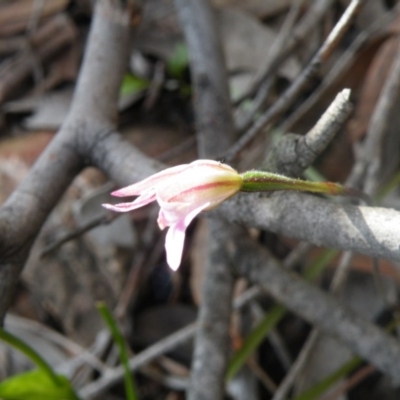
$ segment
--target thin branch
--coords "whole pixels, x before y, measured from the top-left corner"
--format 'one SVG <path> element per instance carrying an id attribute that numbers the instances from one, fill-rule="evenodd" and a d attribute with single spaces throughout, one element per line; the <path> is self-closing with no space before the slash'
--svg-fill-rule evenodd
<path id="1" fill-rule="evenodd" d="M 352 109 L 350 102 L 350 89 L 345 89 L 337 95 L 335 99 L 315 125 L 305 136 L 290 134 L 284 135 L 280 141 L 270 150 L 266 159 L 263 164 L 263 169 L 270 171 L 275 171 L 290 176 L 300 176 L 305 169 L 312 164 L 318 155 L 322 153 L 342 126 L 349 116 Z"/>
<path id="2" fill-rule="evenodd" d="M 314 329 L 308 336 L 306 341 L 296 359 L 292 365 L 289 371 L 275 392 L 272 400 L 285 400 L 294 383 L 296 379 L 299 375 L 304 366 L 307 362 L 315 346 L 320 335 L 318 330 Z"/>
<path id="3" fill-rule="evenodd" d="M 96 227 L 103 225 L 107 225 L 111 223 L 121 215 L 119 214 L 112 213 L 108 213 L 105 215 L 101 215 L 95 218 L 74 230 L 66 234 L 61 238 L 52 243 L 47 246 L 41 251 L 40 258 L 45 257 L 69 241 L 73 240 Z"/>

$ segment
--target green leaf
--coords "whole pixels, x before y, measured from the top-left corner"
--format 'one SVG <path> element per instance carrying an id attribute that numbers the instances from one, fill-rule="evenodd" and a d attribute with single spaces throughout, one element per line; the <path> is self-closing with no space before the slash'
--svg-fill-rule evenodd
<path id="1" fill-rule="evenodd" d="M 16 375 L 7 379 L 0 383 L 0 399 L 6 400 L 79 400 L 67 378 L 61 375 L 57 375 L 42 357 L 33 349 L 24 342 L 15 336 L 1 328 L 0 329 L 0 339 L 7 343 L 24 354 L 38 366 L 38 369 Z"/>
<path id="2" fill-rule="evenodd" d="M 32 348 L 20 339 L 17 337 L 1 328 L 0 329 L 0 339 L 7 343 L 11 346 L 18 350 L 31 360 L 40 370 L 48 376 L 48 379 L 52 380 L 55 385 L 58 385 L 59 381 L 57 376 L 53 370 L 47 362 Z"/>
<path id="3" fill-rule="evenodd" d="M 247 337 L 243 345 L 233 356 L 229 364 L 226 379 L 229 380 L 235 376 L 238 371 L 264 339 L 267 334 L 273 329 L 286 313 L 286 309 L 282 306 L 278 305 L 272 308 L 266 315 L 264 318 Z"/>
<path id="4" fill-rule="evenodd" d="M 143 90 L 144 89 L 148 88 L 149 84 L 147 80 L 140 78 L 132 74 L 126 74 L 124 77 L 121 85 L 120 94 L 122 96 L 134 94 Z"/>
<path id="5" fill-rule="evenodd" d="M 96 305 L 103 319 L 109 328 L 115 342 L 119 349 L 121 363 L 123 367 L 124 373 L 124 379 L 125 389 L 127 400 L 137 400 L 138 398 L 136 391 L 135 385 L 132 374 L 129 368 L 129 359 L 128 350 L 124 339 L 122 334 L 118 328 L 117 324 L 113 317 L 111 313 L 104 302 L 100 302 Z"/>
<path id="6" fill-rule="evenodd" d="M 43 370 L 37 369 L 31 371 L 19 374 L 9 378 L 0 383 L 0 398 L 3 400 L 79 400 L 67 378 L 61 375 L 57 375 L 57 383 Z"/>
<path id="7" fill-rule="evenodd" d="M 347 376 L 362 364 L 362 360 L 358 357 L 354 357 L 345 363 L 340 367 L 336 370 L 309 389 L 297 396 L 294 400 L 316 400 L 336 383 Z"/>
<path id="8" fill-rule="evenodd" d="M 324 270 L 328 264 L 332 262 L 339 253 L 339 251 L 334 249 L 325 249 L 305 270 L 302 275 L 307 281 L 311 281 L 318 277 Z"/>
<path id="9" fill-rule="evenodd" d="M 319 398 L 334 385 L 341 380 L 355 371 L 362 364 L 363 360 L 359 356 L 354 356 L 330 374 L 310 388 L 298 395 L 294 400 L 315 400 Z M 400 321 L 397 317 L 386 326 L 386 332 L 391 333 L 399 325 Z"/>

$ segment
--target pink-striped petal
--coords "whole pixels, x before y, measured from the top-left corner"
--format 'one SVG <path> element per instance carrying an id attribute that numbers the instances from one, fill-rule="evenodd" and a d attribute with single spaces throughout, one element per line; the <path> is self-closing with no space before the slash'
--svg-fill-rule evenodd
<path id="1" fill-rule="evenodd" d="M 117 212 L 126 212 L 131 211 L 137 208 L 136 206 L 131 203 L 133 202 L 130 202 L 126 203 L 119 203 L 114 205 L 105 203 L 106 204 L 102 204 L 103 207 L 109 210 L 111 210 Z"/>
<path id="2" fill-rule="evenodd" d="M 160 183 L 164 182 L 168 179 L 175 176 L 187 168 L 187 164 L 184 164 L 169 168 L 168 168 L 153 175 L 141 181 L 115 191 L 111 193 L 113 196 L 120 197 L 132 196 L 139 195 L 147 190 L 156 187 Z"/>
<path id="3" fill-rule="evenodd" d="M 156 200 L 156 194 L 153 192 L 149 192 L 143 194 L 133 201 L 132 202 L 120 203 L 114 205 L 112 204 L 102 204 L 102 206 L 110 210 L 120 212 L 127 212 L 144 206 Z"/>
<path id="4" fill-rule="evenodd" d="M 171 269 L 175 271 L 177 270 L 181 262 L 184 244 L 185 234 L 186 230 L 188 226 L 195 217 L 202 211 L 210 205 L 209 203 L 206 203 L 193 210 L 182 219 L 175 224 L 171 226 L 167 233 L 166 237 L 165 246 L 167 258 L 167 262 Z"/>

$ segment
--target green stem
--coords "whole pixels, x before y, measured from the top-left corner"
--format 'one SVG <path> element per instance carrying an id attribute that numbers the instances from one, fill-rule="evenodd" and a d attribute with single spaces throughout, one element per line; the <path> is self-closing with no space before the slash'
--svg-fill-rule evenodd
<path id="1" fill-rule="evenodd" d="M 339 184 L 331 182 L 315 182 L 292 178 L 282 175 L 261 171 L 248 171 L 240 175 L 242 176 L 243 182 L 241 189 L 241 191 L 248 192 L 258 192 L 284 190 L 293 190 L 327 194 L 330 195 L 340 195 L 354 197 L 370 203 L 370 199 L 363 193 L 355 189 L 345 187 Z"/>
<path id="2" fill-rule="evenodd" d="M 49 365 L 37 352 L 22 341 L 13 335 L 0 328 L 0 339 L 7 343 L 11 346 L 17 349 L 33 362 L 40 369 L 47 374 L 50 380 L 57 386 L 64 384 L 55 373 Z"/>

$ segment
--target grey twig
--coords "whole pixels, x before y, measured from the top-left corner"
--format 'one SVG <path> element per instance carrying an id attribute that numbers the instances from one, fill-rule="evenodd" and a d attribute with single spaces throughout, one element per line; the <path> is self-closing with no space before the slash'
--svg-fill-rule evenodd
<path id="1" fill-rule="evenodd" d="M 296 359 L 292 365 L 289 371 L 277 389 L 274 393 L 272 400 L 285 400 L 293 384 L 306 363 L 319 337 L 319 330 L 314 329 L 308 336 L 306 341 Z"/>
<path id="2" fill-rule="evenodd" d="M 216 219 L 210 225 L 210 243 L 208 258 L 206 266 L 206 274 L 202 290 L 202 302 L 199 313 L 198 322 L 198 330 L 196 334 L 195 348 L 193 358 L 191 376 L 191 382 L 188 395 L 189 399 L 198 400 L 223 399 L 225 390 L 225 376 L 230 354 L 230 340 L 229 331 L 231 318 L 234 278 L 232 272 L 232 261 L 230 249 L 240 237 L 239 235 L 233 240 L 233 234 L 237 229 L 230 227 L 227 222 Z"/>
<path id="3" fill-rule="evenodd" d="M 274 171 L 291 176 L 300 176 L 304 169 L 311 165 L 319 154 L 325 149 L 342 126 L 349 116 L 352 109 L 350 102 L 350 89 L 344 89 L 338 95 L 312 129 L 304 136 L 293 134 L 286 134 L 282 138 L 269 152 L 267 157 L 263 165 L 263 169 L 270 171 Z"/>
<path id="4" fill-rule="evenodd" d="M 82 226 L 79 227 L 73 231 L 66 234 L 61 238 L 50 244 L 43 249 L 40 256 L 42 258 L 46 256 L 57 249 L 61 246 L 69 241 L 74 239 L 80 236 L 96 227 L 109 224 L 121 215 L 113 213 L 115 214 L 108 213 L 108 214 L 99 216 L 88 222 Z"/>

